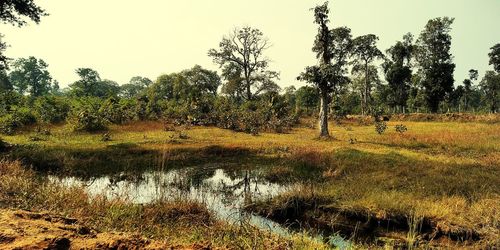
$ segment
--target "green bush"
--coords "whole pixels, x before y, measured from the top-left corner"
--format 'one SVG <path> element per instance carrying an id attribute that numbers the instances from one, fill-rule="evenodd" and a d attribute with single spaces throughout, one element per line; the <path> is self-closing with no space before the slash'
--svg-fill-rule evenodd
<path id="1" fill-rule="evenodd" d="M 33 125 L 37 122 L 35 117 L 28 108 L 20 108 L 11 113 L 4 116 L 0 118 L 0 133 L 10 135 L 14 134 L 17 130 L 25 126 Z"/>
<path id="2" fill-rule="evenodd" d="M 100 108 L 99 112 L 108 122 L 116 124 L 122 124 L 134 120 L 137 116 L 136 114 L 135 103 L 129 100 L 124 99 L 120 99 L 112 97 L 106 100 Z"/>
<path id="3" fill-rule="evenodd" d="M 45 96 L 36 99 L 34 103 L 34 112 L 36 116 L 40 122 L 49 123 L 59 123 L 65 121 L 67 117 L 70 110 L 70 105 L 65 99 L 61 97 L 51 96 Z"/>
<path id="4" fill-rule="evenodd" d="M 70 123 L 74 131 L 93 132 L 102 131 L 107 129 L 107 121 L 103 114 L 100 111 L 101 104 L 99 99 L 91 98 L 84 99 L 80 99 L 75 106 L 74 104 L 72 111 L 70 119 Z"/>

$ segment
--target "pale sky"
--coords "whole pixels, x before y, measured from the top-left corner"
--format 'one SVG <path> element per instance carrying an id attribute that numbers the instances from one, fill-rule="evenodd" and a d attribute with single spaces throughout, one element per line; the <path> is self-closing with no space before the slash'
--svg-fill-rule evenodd
<path id="1" fill-rule="evenodd" d="M 36 2 L 50 13 L 49 17 L 44 17 L 39 25 L 33 24 L 20 28 L 0 24 L 0 32 L 5 35 L 4 40 L 11 46 L 5 54 L 12 58 L 34 56 L 47 62 L 52 75 L 64 87 L 77 79 L 75 68 L 89 67 L 98 71 L 102 78 L 116 81 L 120 84 L 127 83 L 131 77 L 139 75 L 155 80 L 160 74 L 176 72 L 198 64 L 209 69 L 219 69 L 206 54 L 210 48 L 217 48 L 222 37 L 237 27 L 247 25 L 261 29 L 273 45 L 266 54 L 272 60 L 271 69 L 281 72 L 280 87 L 305 85 L 295 79 L 305 67 L 317 63 L 311 49 L 317 28 L 313 23 L 313 14 L 309 9 L 324 2 L 315 0 L 145 0 L 40 0 Z M 446 16 L 455 17 L 452 34 L 452 50 L 457 66 L 455 73 L 456 83 L 461 83 L 470 68 L 479 69 L 481 78 L 485 71 L 493 68 L 487 64 L 489 48 L 500 41 L 500 0 L 331 0 L 330 4 L 332 27 L 345 26 L 351 28 L 354 36 L 372 33 L 380 37 L 379 48 L 384 51 L 409 31 L 417 37 L 429 19 Z"/>

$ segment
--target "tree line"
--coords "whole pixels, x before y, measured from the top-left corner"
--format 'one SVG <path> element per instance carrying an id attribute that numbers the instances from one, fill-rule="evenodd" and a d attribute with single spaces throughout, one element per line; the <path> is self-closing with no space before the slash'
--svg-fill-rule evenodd
<path id="1" fill-rule="evenodd" d="M 134 77 L 127 83 L 121 85 L 114 81 L 101 78 L 98 72 L 90 68 L 79 68 L 74 71 L 80 78 L 62 90 L 57 81 L 53 79 L 44 60 L 35 57 L 21 58 L 14 60 L 5 57 L 3 51 L 8 47 L 0 41 L 0 133 L 13 133 L 20 127 L 37 122 L 46 123 L 71 122 L 76 130 L 102 130 L 110 123 L 119 124 L 135 120 L 167 120 L 181 124 L 215 125 L 224 128 L 254 133 L 264 130 L 285 131 L 291 128 L 301 116 L 314 116 L 319 110 L 320 136 L 328 136 L 328 120 L 333 116 L 340 117 L 350 114 L 375 115 L 385 113 L 431 112 L 499 112 L 500 74 L 500 44 L 493 45 L 488 56 L 494 70 L 487 71 L 479 82 L 479 71 L 471 68 L 468 78 L 455 86 L 453 56 L 450 51 L 451 45 L 450 29 L 455 19 L 446 17 L 430 19 L 416 39 L 410 32 L 384 52 L 377 47 L 378 36 L 371 34 L 353 37 L 348 27 L 332 27 L 328 2 L 313 8 L 313 21 L 319 27 L 312 49 L 318 61 L 317 65 L 308 66 L 296 79 L 310 84 L 298 89 L 291 87 L 281 89 L 276 82 L 279 78 L 279 73 L 269 68 L 270 59 L 264 54 L 269 47 L 269 41 L 259 29 L 247 26 L 233 31 L 222 39 L 218 47 L 209 50 L 208 55 L 220 68 L 221 74 L 196 65 L 180 72 L 161 75 L 154 80 L 139 76 Z M 47 13 L 31 0 L 3 1 L 0 6 L 0 21 L 23 27 L 30 19 L 36 23 Z"/>

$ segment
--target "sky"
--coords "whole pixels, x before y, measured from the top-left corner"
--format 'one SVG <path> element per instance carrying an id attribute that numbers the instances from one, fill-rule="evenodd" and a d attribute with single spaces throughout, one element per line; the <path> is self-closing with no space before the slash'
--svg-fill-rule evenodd
<path id="1" fill-rule="evenodd" d="M 259 28 L 270 41 L 272 45 L 265 54 L 272 60 L 270 69 L 282 73 L 278 83 L 281 87 L 306 85 L 295 79 L 306 66 L 317 64 L 311 48 L 317 31 L 310 8 L 325 2 L 314 0 L 141 0 L 37 0 L 37 4 L 47 10 L 50 15 L 43 18 L 39 25 L 33 23 L 20 28 L 0 23 L 0 32 L 6 36 L 2 39 L 10 45 L 5 54 L 11 58 L 34 56 L 48 62 L 51 75 L 64 87 L 78 79 L 74 69 L 87 66 L 98 71 L 103 79 L 110 79 L 122 84 L 126 83 L 134 76 L 144 76 L 154 80 L 161 74 L 176 72 L 198 65 L 213 70 L 219 69 L 206 54 L 210 48 L 217 48 L 223 36 L 228 34 L 237 27 L 248 26 Z M 456 84 L 461 83 L 471 68 L 479 70 L 481 76 L 493 67 L 487 64 L 489 48 L 500 41 L 500 0 L 331 0 L 329 4 L 331 12 L 331 28 L 345 26 L 350 27 L 354 36 L 373 34 L 379 36 L 378 46 L 383 52 L 409 31 L 417 37 L 429 19 L 446 16 L 455 18 L 451 34 L 453 38 L 451 51 L 456 65 L 455 78 Z"/>

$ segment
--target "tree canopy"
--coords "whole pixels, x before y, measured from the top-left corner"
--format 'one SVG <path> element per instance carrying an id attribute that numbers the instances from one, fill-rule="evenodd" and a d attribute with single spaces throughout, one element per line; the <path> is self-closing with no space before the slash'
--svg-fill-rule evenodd
<path id="1" fill-rule="evenodd" d="M 263 32 L 258 29 L 246 26 L 239 30 L 235 30 L 230 34 L 222 39 L 219 45 L 219 49 L 210 49 L 208 55 L 213 58 L 213 61 L 221 67 L 226 72 L 227 80 L 231 81 L 232 85 L 243 85 L 238 87 L 233 86 L 232 89 L 237 90 L 241 88 L 245 90 L 245 96 L 247 100 L 251 100 L 254 96 L 266 91 L 278 89 L 279 88 L 273 79 L 279 79 L 279 73 L 274 71 L 268 70 L 270 60 L 263 54 L 270 47 L 268 39 L 264 37 Z M 238 81 L 234 81 L 237 79 L 235 73 L 241 74 Z"/>
<path id="2" fill-rule="evenodd" d="M 451 44 L 451 37 L 450 33 L 454 18 L 443 17 L 445 18 L 436 18 L 428 21 L 424 29 L 421 33 L 417 42 L 417 49 L 416 58 L 419 64 L 422 77 L 422 84 L 426 100 L 428 107 L 431 112 L 437 112 L 441 101 L 443 101 L 446 95 L 451 93 L 453 89 L 454 79 L 453 75 L 455 68 L 453 61 L 453 57 L 450 52 Z"/>

